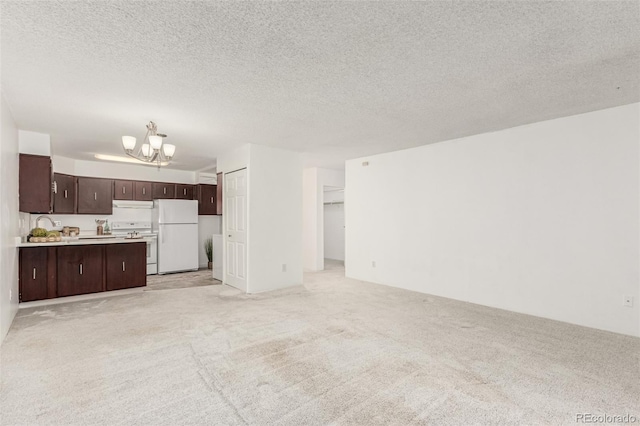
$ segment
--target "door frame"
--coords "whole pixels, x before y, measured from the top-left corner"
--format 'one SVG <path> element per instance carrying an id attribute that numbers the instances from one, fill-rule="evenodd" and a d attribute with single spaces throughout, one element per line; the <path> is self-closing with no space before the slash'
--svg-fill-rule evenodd
<path id="1" fill-rule="evenodd" d="M 228 217 L 225 211 L 225 199 L 226 175 L 234 173 L 242 170 L 246 170 L 247 181 L 246 189 L 247 193 L 246 202 L 246 266 L 246 289 L 238 289 L 249 293 L 249 285 L 250 275 L 249 271 L 250 259 L 249 249 L 250 239 L 250 225 L 249 221 L 250 201 L 250 184 L 249 186 L 250 171 L 248 166 L 245 166 L 229 171 L 222 172 L 222 216 L 221 231 L 223 239 L 223 257 L 222 261 L 223 265 L 223 275 L 222 280 L 223 284 L 234 288 L 238 288 L 227 282 L 227 264 L 226 260 L 227 256 L 226 250 L 227 250 L 228 235 L 226 231 L 226 221 Z"/>

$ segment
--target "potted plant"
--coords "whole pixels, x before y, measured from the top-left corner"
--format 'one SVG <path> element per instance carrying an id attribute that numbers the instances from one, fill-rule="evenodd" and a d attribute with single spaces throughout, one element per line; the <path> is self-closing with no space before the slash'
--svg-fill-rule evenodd
<path id="1" fill-rule="evenodd" d="M 204 246 L 205 250 L 208 260 L 208 269 L 212 269 L 213 248 L 213 243 L 212 238 L 209 238 L 205 241 Z"/>

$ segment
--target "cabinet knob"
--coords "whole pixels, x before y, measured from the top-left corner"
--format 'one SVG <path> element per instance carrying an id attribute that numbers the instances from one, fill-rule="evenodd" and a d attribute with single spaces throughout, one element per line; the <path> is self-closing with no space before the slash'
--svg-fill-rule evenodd
<path id="1" fill-rule="evenodd" d="M 65 199 L 68 198 L 68 190 L 65 189 L 64 192 L 64 197 Z"/>
<path id="2" fill-rule="evenodd" d="M 183 188 L 183 195 L 185 195 L 186 197 L 187 189 L 185 188 Z"/>
<path id="3" fill-rule="evenodd" d="M 122 189 L 122 193 L 125 194 L 126 194 L 126 187 L 123 186 Z"/>
<path id="4" fill-rule="evenodd" d="M 143 187 L 142 190 L 142 194 L 145 195 L 146 195 L 146 187 Z"/>
<path id="5" fill-rule="evenodd" d="M 97 192 L 94 192 L 94 200 L 97 200 Z"/>
<path id="6" fill-rule="evenodd" d="M 36 278 L 36 269 L 34 266 L 33 271 L 33 275 L 32 273 L 33 277 L 33 280 L 37 279 Z"/>
<path id="7" fill-rule="evenodd" d="M 84 264 L 80 263 L 79 268 L 79 274 L 82 275 L 83 275 L 83 265 Z"/>
<path id="8" fill-rule="evenodd" d="M 214 201 L 214 198 L 213 196 L 209 199 L 212 201 L 210 201 L 213 205 Z"/>
<path id="9" fill-rule="evenodd" d="M 124 273 L 126 269 L 125 265 L 125 261 L 123 261 L 122 264 L 122 270 Z"/>

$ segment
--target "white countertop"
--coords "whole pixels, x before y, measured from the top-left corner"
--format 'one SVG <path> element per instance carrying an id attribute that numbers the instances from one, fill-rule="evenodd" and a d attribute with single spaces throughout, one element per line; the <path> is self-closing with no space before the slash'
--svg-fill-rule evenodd
<path id="1" fill-rule="evenodd" d="M 39 243 L 23 242 L 19 243 L 16 247 L 39 247 L 79 245 L 93 245 L 116 244 L 124 243 L 147 242 L 142 238 L 104 237 L 97 237 L 85 238 L 83 239 L 71 237 L 63 237 L 63 241 L 57 242 L 43 242 Z"/>

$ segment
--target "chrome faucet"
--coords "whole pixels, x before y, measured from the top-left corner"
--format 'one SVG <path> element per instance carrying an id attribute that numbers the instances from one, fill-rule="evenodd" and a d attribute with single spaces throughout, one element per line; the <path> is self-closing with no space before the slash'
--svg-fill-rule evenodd
<path id="1" fill-rule="evenodd" d="M 49 216 L 45 215 L 41 215 L 37 217 L 35 223 L 36 227 L 39 227 L 39 221 L 42 219 L 47 219 L 51 223 L 52 227 L 56 227 L 55 223 Z"/>

